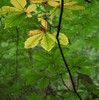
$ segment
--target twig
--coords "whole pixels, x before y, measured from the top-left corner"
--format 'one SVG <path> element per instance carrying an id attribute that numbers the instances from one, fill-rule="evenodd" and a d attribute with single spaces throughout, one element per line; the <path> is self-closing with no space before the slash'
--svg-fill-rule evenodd
<path id="1" fill-rule="evenodd" d="M 90 0 L 85 0 L 86 2 L 91 3 L 93 2 Z"/>
<path id="2" fill-rule="evenodd" d="M 31 53 L 32 49 L 28 49 L 28 52 L 29 58 L 32 64 L 33 64 L 34 60 Z"/>
<path id="3" fill-rule="evenodd" d="M 51 28 L 52 28 L 50 24 L 50 34 L 51 32 Z"/>
<path id="4" fill-rule="evenodd" d="M 50 27 L 51 26 L 53 28 L 58 28 L 58 26 L 54 26 L 51 24 L 50 23 L 50 22 L 46 20 Z"/>
<path id="5" fill-rule="evenodd" d="M 64 81 L 62 74 L 60 73 L 61 78 L 63 83 L 67 90 L 68 88 L 69 92 L 70 90 Z"/>
<path id="6" fill-rule="evenodd" d="M 76 90 L 75 86 L 71 73 L 68 65 L 64 56 L 60 43 L 59 39 L 58 39 L 60 31 L 61 24 L 63 12 L 64 2 L 64 0 L 61 0 L 61 10 L 60 14 L 59 23 L 58 27 L 57 34 L 56 38 L 58 43 L 59 49 L 61 53 L 61 55 L 62 57 L 67 70 L 70 77 L 70 79 L 72 83 L 73 89 L 75 93 L 78 97 L 80 100 L 82 100 L 82 99 Z"/>

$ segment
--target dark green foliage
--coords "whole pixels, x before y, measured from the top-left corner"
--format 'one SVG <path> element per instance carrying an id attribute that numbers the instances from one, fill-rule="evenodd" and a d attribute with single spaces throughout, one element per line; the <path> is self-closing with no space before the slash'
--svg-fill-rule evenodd
<path id="1" fill-rule="evenodd" d="M 59 49 L 57 45 L 49 52 L 48 52 L 44 50 L 38 46 L 37 47 L 33 49 L 27 50 L 24 48 L 24 43 L 27 37 L 26 33 L 30 30 L 34 28 L 38 28 L 37 19 L 34 17 L 35 15 L 31 18 L 29 19 L 25 19 L 24 13 L 19 19 L 20 14 L 13 14 L 9 16 L 4 15 L 0 17 L 0 100 L 79 100 L 76 95 L 65 87 L 62 81 L 60 74 L 61 73 L 65 82 L 70 89 L 72 89 L 71 82 L 67 80 L 69 80 L 68 73 L 64 65 Z M 80 11 L 73 11 L 72 18 L 72 20 L 69 20 L 65 17 L 71 17 L 71 13 L 68 15 L 63 14 L 62 25 L 61 32 L 65 33 L 69 39 L 71 43 L 67 46 L 62 46 L 63 51 L 72 74 L 76 85 L 77 90 L 81 96 L 83 100 L 98 100 L 99 98 L 99 43 L 99 1 L 97 0 L 92 0 L 90 4 L 84 0 L 78 0 L 79 4 L 85 7 L 87 9 Z M 79 80 L 79 87 L 78 84 L 77 79 L 78 73 L 82 73 L 82 74 L 90 76 L 92 82 L 90 85 L 89 80 L 85 81 L 85 78 Z M 0 8 L 4 5 L 11 5 L 9 1 L 10 0 L 0 0 Z M 17 41 L 18 41 L 18 54 L 16 56 L 17 45 Z M 58 18 L 56 18 L 55 23 L 56 24 L 58 20 Z M 13 18 L 14 20 L 13 24 L 8 24 L 12 22 Z M 17 34 L 18 34 L 19 38 L 18 40 L 17 39 Z M 95 99 L 93 99 L 94 94 L 95 95 Z M 17 29 L 18 29 L 18 33 L 17 33 Z M 52 29 L 52 31 L 54 30 L 56 29 Z M 63 11 L 66 12 L 68 11 Z M 6 27 L 7 29 L 4 28 Z"/>

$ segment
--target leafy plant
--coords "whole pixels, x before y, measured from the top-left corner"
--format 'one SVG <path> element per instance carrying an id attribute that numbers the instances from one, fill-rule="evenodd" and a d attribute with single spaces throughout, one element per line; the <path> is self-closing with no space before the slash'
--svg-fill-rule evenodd
<path id="1" fill-rule="evenodd" d="M 98 69 L 99 64 L 98 61 L 99 57 L 98 55 L 99 51 L 98 42 L 99 34 L 98 36 L 99 28 L 99 1 L 97 0 L 89 1 L 91 0 L 8 0 L 4 0 L 1 2 L 0 0 L 0 60 L 0 100 L 30 100 L 34 99 L 37 100 L 98 100 L 99 96 L 99 82 L 98 78 L 99 78 L 98 72 L 99 68 Z"/>

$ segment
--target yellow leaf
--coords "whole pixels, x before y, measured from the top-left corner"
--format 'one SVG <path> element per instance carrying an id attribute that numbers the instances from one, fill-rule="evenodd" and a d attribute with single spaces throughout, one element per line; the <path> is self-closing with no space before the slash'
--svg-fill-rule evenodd
<path id="1" fill-rule="evenodd" d="M 45 15 L 43 14 L 38 14 L 37 18 L 38 17 L 41 17 Z"/>
<path id="2" fill-rule="evenodd" d="M 75 6 L 65 7 L 72 10 L 82 10 L 86 9 L 82 6 L 76 5 Z"/>
<path id="3" fill-rule="evenodd" d="M 26 0 L 11 0 L 12 5 L 18 9 L 23 10 L 24 10 L 24 6 L 25 7 L 27 3 L 26 4 Z"/>
<path id="4" fill-rule="evenodd" d="M 31 12 L 35 11 L 36 9 L 36 5 L 34 4 L 31 5 L 27 7 L 29 8 L 26 9 L 27 17 L 30 17 L 28 18 L 32 17 Z"/>
<path id="5" fill-rule="evenodd" d="M 26 17 L 28 18 L 31 18 L 33 16 L 29 13 L 28 12 Z"/>
<path id="6" fill-rule="evenodd" d="M 42 27 L 43 25 L 46 30 L 47 30 L 48 25 L 46 20 L 41 20 Z"/>
<path id="7" fill-rule="evenodd" d="M 83 6 L 75 5 L 74 8 L 74 10 L 84 10 L 85 8 Z"/>
<path id="8" fill-rule="evenodd" d="M 51 38 L 55 43 L 57 41 L 56 38 L 57 37 L 53 35 L 53 32 L 52 34 L 48 33 L 47 34 L 49 38 Z"/>
<path id="9" fill-rule="evenodd" d="M 27 33 L 29 36 L 37 35 L 35 34 L 39 34 L 43 31 L 39 30 L 32 30 Z"/>
<path id="10" fill-rule="evenodd" d="M 77 5 L 78 2 L 76 1 L 72 1 L 66 0 L 64 6 L 66 8 L 72 10 L 81 10 L 86 9 L 82 6 Z"/>
<path id="11" fill-rule="evenodd" d="M 61 45 L 68 45 L 69 43 L 69 41 L 66 35 L 61 33 L 59 35 L 59 40 Z"/>
<path id="12" fill-rule="evenodd" d="M 41 3 L 46 1 L 44 0 L 30 0 L 30 2 L 35 3 Z"/>
<path id="13" fill-rule="evenodd" d="M 35 3 L 43 3 L 48 4 L 53 7 L 57 7 L 61 4 L 56 1 L 60 1 L 58 0 L 30 0 L 30 2 Z"/>
<path id="14" fill-rule="evenodd" d="M 51 14 L 49 13 L 41 13 L 43 14 L 38 14 L 37 18 L 38 16 L 38 21 L 40 21 L 45 20 L 45 18 L 44 20 L 45 16 L 49 16 Z"/>
<path id="15" fill-rule="evenodd" d="M 31 36 L 33 37 L 28 38 L 25 42 L 25 47 L 26 49 L 33 48 L 38 45 L 39 41 L 42 39 L 43 33 L 38 34 Z"/>
<path id="16" fill-rule="evenodd" d="M 78 3 L 76 2 L 78 1 L 74 1 L 72 2 L 68 2 L 63 5 L 65 6 L 72 6 Z"/>
<path id="17" fill-rule="evenodd" d="M 70 0 L 64 0 L 64 2 L 70 2 Z M 60 0 L 60 1 L 61 1 L 62 0 Z"/>
<path id="18" fill-rule="evenodd" d="M 36 10 L 36 6 L 37 5 L 33 4 L 29 6 L 28 7 L 26 10 L 27 14 L 28 13 L 32 12 Z"/>
<path id="19" fill-rule="evenodd" d="M 0 14 L 3 14 L 15 12 L 20 12 L 20 10 L 15 8 L 16 7 L 4 6 L 1 8 Z"/>
<path id="20" fill-rule="evenodd" d="M 42 21 L 44 19 L 42 18 L 38 18 L 38 21 Z"/>
<path id="21" fill-rule="evenodd" d="M 51 38 L 51 34 L 47 33 L 45 33 L 42 40 L 41 41 L 41 46 L 47 51 L 49 51 L 54 47 L 55 41 L 53 41 L 53 37 L 52 39 L 53 35 L 52 36 Z M 49 35 L 50 35 L 50 36 L 49 37 Z"/>
<path id="22" fill-rule="evenodd" d="M 56 15 L 57 7 L 53 8 L 50 12 L 50 16 L 52 22 L 55 15 Z"/>
<path id="23" fill-rule="evenodd" d="M 54 46 L 56 41 L 57 44 L 56 35 L 56 33 L 51 34 L 47 32 L 45 34 L 43 31 L 39 30 L 32 30 L 28 32 L 28 35 L 33 37 L 28 38 L 25 42 L 25 47 L 26 49 L 30 48 L 34 48 L 36 45 L 37 47 L 37 45 L 41 39 L 41 43 L 42 49 L 43 47 L 46 51 L 50 51 Z M 68 45 L 69 42 L 67 37 L 65 36 L 67 35 L 65 35 L 61 33 L 60 32 L 59 38 L 60 44 L 63 45 Z"/>
<path id="24" fill-rule="evenodd" d="M 60 4 L 58 2 L 52 1 L 51 0 L 47 3 L 51 6 L 54 7 L 58 7 Z"/>
<path id="25" fill-rule="evenodd" d="M 59 40 L 61 45 L 68 45 L 69 43 L 69 41 L 66 35 L 62 33 L 59 33 Z M 57 33 L 53 33 L 53 36 L 56 38 Z M 57 39 L 56 42 L 57 44 Z"/>

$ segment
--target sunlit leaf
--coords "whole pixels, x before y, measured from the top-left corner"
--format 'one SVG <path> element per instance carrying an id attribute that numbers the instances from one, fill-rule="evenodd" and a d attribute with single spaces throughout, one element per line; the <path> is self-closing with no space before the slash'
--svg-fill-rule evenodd
<path id="1" fill-rule="evenodd" d="M 36 35 L 42 32 L 41 30 L 32 30 L 28 32 L 27 35 L 31 36 Z"/>
<path id="2" fill-rule="evenodd" d="M 30 2 L 37 3 L 41 3 L 46 1 L 44 0 L 30 0 Z"/>
<path id="3" fill-rule="evenodd" d="M 45 50 L 49 51 L 54 47 L 55 41 L 53 41 L 53 35 L 52 35 L 48 33 L 46 33 L 45 35 L 44 33 L 43 39 L 41 41 L 41 45 Z"/>
<path id="4" fill-rule="evenodd" d="M 29 8 L 26 9 L 27 15 L 27 17 L 32 17 L 32 15 L 30 13 L 36 10 L 36 6 L 37 5 L 33 4 L 27 7 Z"/>
<path id="5" fill-rule="evenodd" d="M 59 35 L 59 40 L 61 45 L 68 45 L 69 41 L 66 35 L 61 33 Z"/>
<path id="6" fill-rule="evenodd" d="M 8 13 L 19 12 L 20 10 L 13 7 L 7 6 L 3 6 L 1 9 L 0 13 L 1 15 L 4 14 Z"/>
<path id="7" fill-rule="evenodd" d="M 24 6 L 25 7 L 27 3 L 26 4 L 26 0 L 11 0 L 12 5 L 18 9 L 23 10 L 24 10 Z"/>
<path id="8" fill-rule="evenodd" d="M 47 4 L 48 4 L 53 7 L 58 7 L 60 5 L 57 1 L 59 0 L 30 0 L 30 2 L 35 3 L 42 3 L 46 5 Z"/>
<path id="9" fill-rule="evenodd" d="M 26 10 L 26 12 L 30 13 L 31 12 L 35 10 L 36 10 L 36 6 L 37 5 L 33 4 L 29 6 L 28 7 Z"/>
<path id="10" fill-rule="evenodd" d="M 58 37 L 61 45 L 68 45 L 69 43 L 69 41 L 66 35 L 62 33 L 59 33 L 59 37 Z M 54 35 L 55 38 L 57 33 L 52 34 Z M 57 41 L 56 40 L 56 42 L 57 42 Z"/>
<path id="11" fill-rule="evenodd" d="M 78 3 L 76 2 L 78 1 L 74 1 L 72 2 L 65 2 L 64 6 L 72 6 Z"/>
<path id="12" fill-rule="evenodd" d="M 7 6 L 3 6 L 0 10 L 0 14 L 12 13 L 17 12 L 22 12 L 26 14 L 26 17 L 32 17 L 31 12 L 32 12 L 36 10 L 36 5 L 34 4 L 28 6 L 27 9 L 25 7 L 27 3 L 26 0 L 11 0 L 11 2 L 13 6 L 14 7 Z"/>
<path id="13" fill-rule="evenodd" d="M 48 26 L 48 24 L 46 20 L 41 20 L 41 24 L 43 25 L 46 30 L 47 30 Z"/>
<path id="14" fill-rule="evenodd" d="M 82 10 L 86 9 L 82 6 L 76 5 L 74 6 L 67 7 L 69 6 L 65 7 L 66 8 L 73 10 Z"/>
<path id="15" fill-rule="evenodd" d="M 56 7 L 51 10 L 50 11 L 50 16 L 52 22 L 53 20 L 53 19 L 55 16 L 57 9 Z"/>
<path id="16" fill-rule="evenodd" d="M 60 4 L 57 2 L 49 0 L 48 4 L 53 7 L 58 7 Z"/>
<path id="17" fill-rule="evenodd" d="M 43 35 L 43 33 L 38 33 L 40 34 L 36 34 L 29 38 L 25 41 L 25 47 L 26 49 L 33 48 L 36 46 L 37 46 L 37 45 L 41 39 Z"/>

